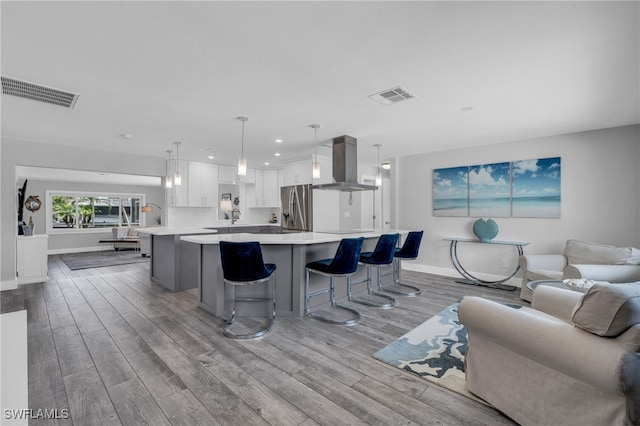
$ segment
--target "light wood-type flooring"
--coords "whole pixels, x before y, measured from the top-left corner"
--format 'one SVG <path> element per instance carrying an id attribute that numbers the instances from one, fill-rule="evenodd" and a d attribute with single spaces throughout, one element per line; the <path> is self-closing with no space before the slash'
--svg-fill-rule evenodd
<path id="1" fill-rule="evenodd" d="M 226 339 L 220 331 L 223 320 L 197 308 L 198 290 L 172 293 L 149 281 L 148 263 L 72 271 L 56 256 L 49 256 L 49 281 L 1 293 L 1 313 L 28 309 L 29 403 L 31 409 L 68 409 L 71 415 L 67 420 L 31 420 L 31 424 L 71 424 L 82 426 L 98 424 L 148 425 L 361 425 L 502 425 L 515 423 L 497 411 L 374 359 L 371 355 L 465 295 L 478 295 L 499 301 L 520 302 L 517 290 L 513 292 L 460 284 L 449 278 L 412 272 L 403 272 L 403 280 L 424 289 L 418 298 L 398 297 L 400 303 L 391 309 L 379 309 L 356 305 L 364 317 L 360 323 L 349 327 L 326 324 L 310 318 L 277 318 L 273 329 L 263 339 L 246 341 Z"/>

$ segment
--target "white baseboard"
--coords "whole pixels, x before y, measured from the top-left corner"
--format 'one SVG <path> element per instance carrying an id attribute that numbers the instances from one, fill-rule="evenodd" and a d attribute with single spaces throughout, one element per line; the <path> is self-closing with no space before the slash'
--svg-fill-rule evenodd
<path id="1" fill-rule="evenodd" d="M 15 279 L 11 280 L 8 280 L 0 281 L 0 291 L 4 291 L 13 290 L 17 289 L 18 285 L 18 281 L 16 277 Z"/>
<path id="2" fill-rule="evenodd" d="M 455 278 L 462 278 L 460 274 L 454 269 L 445 268 L 425 265 L 405 262 L 402 262 L 402 269 L 405 269 L 409 271 L 427 273 Z M 494 281 L 503 279 L 505 276 L 499 276 L 477 272 L 471 272 L 471 274 L 478 278 L 483 280 Z M 514 277 L 509 279 L 503 284 L 520 288 L 523 279 Z"/>

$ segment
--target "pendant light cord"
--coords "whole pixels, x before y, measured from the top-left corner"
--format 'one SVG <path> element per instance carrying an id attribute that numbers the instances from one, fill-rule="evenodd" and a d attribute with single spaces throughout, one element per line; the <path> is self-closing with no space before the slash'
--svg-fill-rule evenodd
<path id="1" fill-rule="evenodd" d="M 243 119 L 241 116 L 242 123 L 242 127 L 241 146 L 241 157 L 244 157 L 244 131 L 245 123 L 246 119 Z"/>
<path id="2" fill-rule="evenodd" d="M 318 125 L 315 125 L 314 128 L 315 135 L 315 139 L 314 154 L 315 162 L 317 162 L 317 133 Z"/>

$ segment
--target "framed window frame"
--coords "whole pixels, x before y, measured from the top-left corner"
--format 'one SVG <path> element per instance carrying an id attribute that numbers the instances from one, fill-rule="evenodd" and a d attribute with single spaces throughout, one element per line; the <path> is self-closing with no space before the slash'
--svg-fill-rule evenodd
<path id="1" fill-rule="evenodd" d="M 138 223 L 132 226 L 146 226 L 146 219 L 144 213 L 139 209 L 146 204 L 145 194 L 139 193 L 99 192 L 78 191 L 56 190 L 45 190 L 45 224 L 47 234 L 54 235 L 81 234 L 104 233 L 111 233 L 112 228 L 116 227 L 129 226 L 122 222 L 122 199 L 133 198 L 140 199 L 137 214 L 139 219 Z M 85 227 L 87 228 L 78 227 L 77 210 L 74 216 L 76 220 L 74 226 L 69 228 L 64 228 L 54 227 L 53 214 L 53 196 L 83 197 L 90 198 L 90 197 L 103 198 L 119 198 L 118 213 L 118 221 L 117 225 L 100 227 Z"/>

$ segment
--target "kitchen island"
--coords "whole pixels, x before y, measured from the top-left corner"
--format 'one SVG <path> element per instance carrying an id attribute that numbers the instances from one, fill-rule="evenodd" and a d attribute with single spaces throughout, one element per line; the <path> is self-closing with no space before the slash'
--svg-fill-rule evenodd
<path id="1" fill-rule="evenodd" d="M 181 236 L 189 235 L 210 234 L 218 232 L 214 229 L 207 229 L 200 227 L 149 227 L 147 228 L 139 228 L 138 233 L 144 235 L 148 235 L 150 239 L 150 277 L 151 281 L 161 285 L 171 291 L 181 291 L 196 287 L 188 287 L 193 280 L 190 275 L 194 273 L 192 269 L 192 264 L 189 257 L 182 249 L 184 245 L 180 240 Z"/>
<path id="2" fill-rule="evenodd" d="M 193 235 L 180 237 L 189 253 L 194 257 L 190 260 L 198 273 L 188 277 L 196 281 L 183 284 L 192 287 L 199 287 L 200 307 L 216 316 L 226 317 L 225 306 L 231 306 L 228 299 L 225 304 L 224 282 L 220 258 L 219 241 L 231 241 L 238 242 L 257 241 L 261 244 L 264 262 L 277 264 L 277 268 L 274 275 L 276 282 L 276 311 L 278 316 L 291 317 L 299 317 L 304 315 L 305 265 L 312 261 L 333 257 L 342 238 L 364 237 L 365 241 L 362 251 L 370 251 L 374 249 L 380 235 L 384 233 L 401 233 L 401 241 L 409 231 L 400 230 L 387 230 L 338 234 L 308 232 L 285 234 L 252 234 L 246 233 L 214 235 Z M 236 290 L 239 297 L 266 297 L 269 293 L 266 285 L 241 287 Z M 262 304 L 250 303 L 238 303 L 238 311 L 240 315 L 262 315 L 264 312 Z M 328 286 L 328 279 L 313 273 L 310 280 L 311 291 Z M 345 279 L 336 279 L 336 300 L 347 300 Z M 366 268 L 361 266 L 354 276 L 354 281 L 366 277 Z M 313 298 L 314 306 L 329 305 L 328 295 L 325 301 L 322 297 Z M 366 290 L 366 286 L 362 284 L 354 288 L 354 294 Z"/>
<path id="3" fill-rule="evenodd" d="M 138 228 L 138 233 L 150 238 L 150 252 L 151 256 L 150 267 L 150 280 L 161 285 L 171 291 L 182 291 L 197 287 L 197 274 L 194 258 L 197 254 L 189 253 L 190 246 L 186 246 L 179 238 L 190 235 L 225 234 L 243 231 L 252 232 L 274 232 L 280 225 L 266 224 L 253 224 L 247 223 L 230 225 L 229 221 L 211 225 L 213 226 L 189 227 L 152 227 Z"/>

